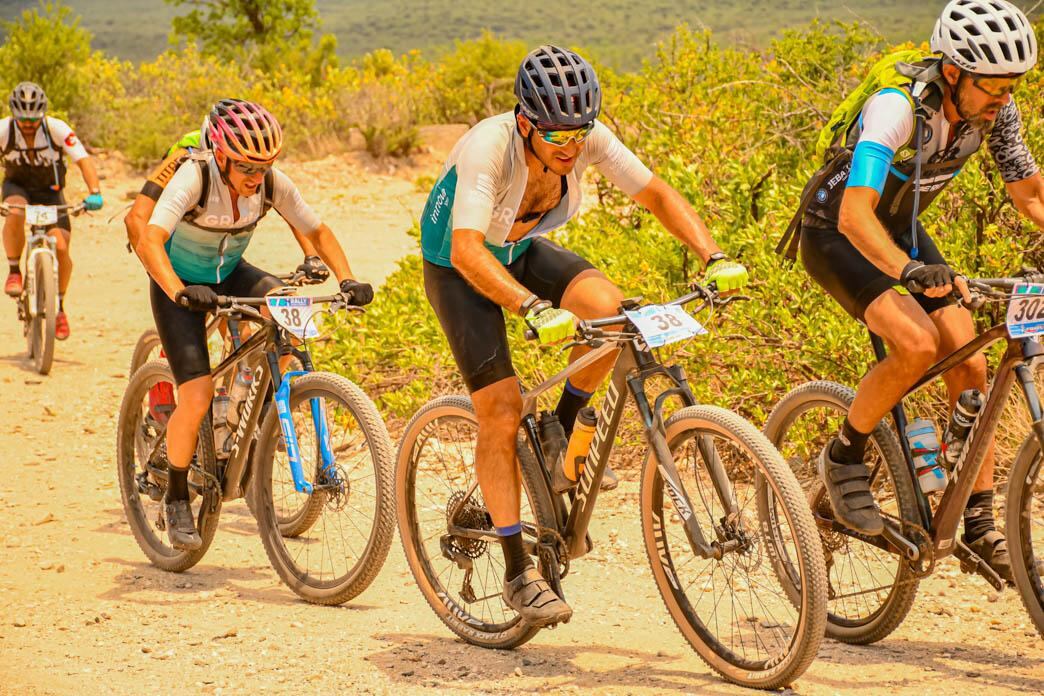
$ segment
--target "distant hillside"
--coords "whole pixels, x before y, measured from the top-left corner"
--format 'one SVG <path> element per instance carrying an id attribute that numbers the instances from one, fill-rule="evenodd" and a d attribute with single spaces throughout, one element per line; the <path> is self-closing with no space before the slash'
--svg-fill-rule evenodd
<path id="1" fill-rule="evenodd" d="M 602 60 L 620 68 L 634 68 L 650 54 L 656 42 L 681 22 L 712 28 L 720 41 L 748 45 L 763 45 L 781 29 L 802 25 L 816 17 L 849 21 L 863 18 L 892 41 L 927 38 L 943 2 L 899 0 L 843 0 L 839 3 L 798 0 L 599 0 L 589 3 L 537 4 L 474 0 L 464 2 L 445 0 L 317 0 L 326 30 L 337 36 L 341 56 L 354 57 L 381 47 L 400 53 L 414 48 L 427 51 L 451 44 L 455 39 L 476 37 L 486 27 L 507 38 L 518 38 L 534 43 L 549 41 L 587 47 Z M 95 34 L 95 47 L 122 58 L 136 60 L 151 59 L 165 48 L 172 9 L 160 0 L 64 0 L 83 17 L 83 25 Z M 0 0 L 0 18 L 9 19 L 31 3 L 27 0 Z M 1036 1 L 1016 0 L 1021 7 L 1033 7 Z"/>

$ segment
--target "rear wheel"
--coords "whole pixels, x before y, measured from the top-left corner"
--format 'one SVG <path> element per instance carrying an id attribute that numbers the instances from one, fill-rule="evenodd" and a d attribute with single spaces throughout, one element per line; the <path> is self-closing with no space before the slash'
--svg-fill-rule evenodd
<path id="1" fill-rule="evenodd" d="M 393 447 L 383 421 L 371 400 L 348 379 L 327 373 L 311 373 L 295 379 L 290 390 L 290 410 L 305 478 L 315 487 L 312 494 L 296 491 L 276 409 L 269 407 L 258 438 L 254 483 L 254 507 L 263 544 L 274 569 L 291 590 L 307 601 L 322 604 L 339 604 L 354 598 L 371 584 L 387 557 L 395 529 L 392 484 Z M 316 417 L 328 427 L 328 446 L 334 457 L 333 469 L 326 467 L 321 456 L 322 443 L 316 428 Z M 282 527 L 294 523 L 296 535 L 283 535 Z"/>
<path id="2" fill-rule="evenodd" d="M 835 520 L 825 489 L 817 473 L 817 459 L 831 437 L 838 432 L 854 396 L 853 389 L 831 382 L 820 381 L 805 384 L 791 391 L 772 411 L 765 426 L 765 434 L 778 449 L 796 477 L 813 512 L 826 562 L 828 582 L 828 609 L 826 635 L 839 641 L 856 644 L 869 644 L 885 638 L 903 621 L 914 600 L 919 580 L 905 560 L 898 555 L 864 542 L 844 530 Z M 873 432 L 867 448 L 865 461 L 872 471 L 871 490 L 883 514 L 898 520 L 919 519 L 916 498 L 897 438 L 887 422 L 882 421 Z M 776 568 L 784 579 L 788 574 L 785 544 L 774 545 Z M 792 581 L 791 586 L 796 593 L 797 584 Z"/>
<path id="3" fill-rule="evenodd" d="M 167 421 L 175 405 L 173 376 L 166 361 L 157 360 L 145 364 L 131 377 L 120 409 L 117 427 L 117 465 L 122 500 L 127 519 L 138 545 L 153 564 L 165 570 L 179 572 L 194 566 L 206 553 L 216 533 L 221 503 L 221 493 L 218 487 L 211 420 L 208 414 L 201 426 L 189 477 L 191 504 L 198 531 L 203 541 L 201 548 L 189 552 L 169 546 L 163 510 L 163 498 L 167 485 L 165 446 L 164 440 Z"/>
<path id="4" fill-rule="evenodd" d="M 1015 583 L 1025 606 L 1040 635 L 1044 638 L 1044 478 L 1040 445 L 1035 435 L 1031 434 L 1023 444 L 1018 453 L 1010 475 L 1006 514 L 1006 532 Z"/>
<path id="5" fill-rule="evenodd" d="M 469 643 L 486 648 L 511 649 L 528 641 L 540 630 L 524 622 L 502 599 L 504 567 L 500 545 L 487 537 L 477 538 L 449 533 L 450 517 L 456 526 L 474 530 L 493 531 L 493 525 L 475 478 L 477 422 L 469 397 L 447 396 L 432 400 L 417 412 L 406 428 L 398 453 L 395 477 L 396 504 L 400 536 L 409 566 L 426 600 L 446 627 Z M 539 466 L 527 443 L 520 437 L 518 447 L 523 487 L 521 518 L 526 543 L 536 542 L 538 530 L 557 530 L 554 510 L 548 490 L 540 476 Z"/>
<path id="6" fill-rule="evenodd" d="M 149 361 L 162 358 L 160 354 L 162 349 L 160 338 L 156 329 L 148 329 L 142 333 L 138 340 L 133 352 L 129 368 L 128 379 L 143 365 Z"/>
<path id="7" fill-rule="evenodd" d="M 37 253 L 34 258 L 35 270 L 35 317 L 31 319 L 30 336 L 30 353 L 33 357 L 36 370 L 43 375 L 48 374 L 52 367 L 55 341 L 55 326 L 58 309 L 57 290 L 57 280 L 51 255 L 43 253 Z"/>
<path id="8" fill-rule="evenodd" d="M 648 455 L 643 469 L 640 501 L 643 535 L 651 570 L 666 607 L 685 638 L 705 662 L 729 680 L 748 687 L 774 689 L 791 683 L 805 671 L 818 652 L 825 624 L 826 588 L 824 562 L 813 522 L 798 485 L 778 453 L 755 427 L 734 413 L 712 406 L 699 406 L 680 409 L 666 423 L 666 437 L 691 507 L 680 515 L 675 501 L 679 494 L 666 485 L 653 452 Z M 795 597 L 775 573 L 770 558 L 771 528 L 787 542 L 792 574 L 799 579 L 799 591 Z M 735 512 L 727 514 L 723 496 L 712 479 L 710 463 L 716 456 L 727 474 Z M 694 520 L 705 540 L 718 548 L 719 557 L 703 558 L 689 541 L 686 525 Z M 764 490 L 769 491 L 775 502 L 770 510 L 764 505 Z"/>

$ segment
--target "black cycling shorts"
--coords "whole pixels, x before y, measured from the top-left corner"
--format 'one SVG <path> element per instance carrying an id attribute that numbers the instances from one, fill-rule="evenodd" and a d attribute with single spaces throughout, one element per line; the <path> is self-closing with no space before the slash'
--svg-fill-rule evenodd
<path id="1" fill-rule="evenodd" d="M 506 326 L 502 308 L 479 293 L 454 269 L 423 261 L 425 292 L 438 318 L 469 391 L 476 391 L 515 374 L 507 340 Z M 539 298 L 550 301 L 558 308 L 569 284 L 580 274 L 595 267 L 577 255 L 543 238 L 536 238 L 523 256 L 505 267 L 515 279 Z"/>
<path id="2" fill-rule="evenodd" d="M 208 314 L 179 306 L 170 299 L 154 280 L 150 280 L 150 297 L 154 320 L 168 362 L 178 385 L 210 373 L 210 365 L 207 345 L 206 322 Z M 284 283 L 278 278 L 242 260 L 222 283 L 206 284 L 218 294 L 245 297 L 261 296 Z"/>
<path id="3" fill-rule="evenodd" d="M 67 204 L 62 191 L 55 191 L 51 189 L 28 189 L 9 179 L 5 179 L 0 190 L 0 198 L 5 201 L 12 196 L 18 196 L 23 198 L 33 205 L 52 205 L 61 206 Z M 58 218 L 56 224 L 48 226 L 48 230 L 57 229 L 63 229 L 71 232 L 71 222 L 67 211 L 59 211 Z"/>
<path id="4" fill-rule="evenodd" d="M 889 276 L 868 261 L 843 234 L 836 229 L 801 227 L 800 251 L 803 264 L 814 280 L 854 318 L 862 322 L 867 307 L 883 293 L 899 285 L 899 280 Z M 945 259 L 923 227 L 918 223 L 919 261 L 928 264 L 946 264 Z M 909 293 L 927 314 L 955 303 L 953 296 L 933 298 L 920 293 Z M 911 252 L 912 241 L 908 231 L 901 235 L 893 235 L 893 241 L 905 252 Z"/>

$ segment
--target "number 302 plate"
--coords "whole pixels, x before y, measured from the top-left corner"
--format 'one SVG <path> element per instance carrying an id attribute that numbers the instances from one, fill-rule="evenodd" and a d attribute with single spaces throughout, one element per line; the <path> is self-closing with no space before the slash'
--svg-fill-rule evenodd
<path id="1" fill-rule="evenodd" d="M 278 324 L 295 336 L 302 339 L 309 339 L 316 338 L 319 333 L 314 317 L 322 312 L 322 307 L 313 305 L 312 298 L 291 296 L 271 296 L 266 298 L 267 304 L 272 315 Z"/>
<path id="2" fill-rule="evenodd" d="M 687 339 L 693 336 L 707 333 L 706 329 L 695 319 L 686 313 L 683 308 L 677 305 L 649 305 L 636 310 L 623 312 L 637 327 L 650 349 Z"/>
<path id="3" fill-rule="evenodd" d="M 1008 307 L 1006 321 L 1011 338 L 1021 338 L 1044 334 L 1044 285 L 1024 283 L 1015 286 Z"/>

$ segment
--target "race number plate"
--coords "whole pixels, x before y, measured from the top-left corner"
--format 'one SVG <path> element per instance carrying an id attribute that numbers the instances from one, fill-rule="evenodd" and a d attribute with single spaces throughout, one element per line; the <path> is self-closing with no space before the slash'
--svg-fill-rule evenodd
<path id="1" fill-rule="evenodd" d="M 649 305 L 636 310 L 623 313 L 635 324 L 648 346 L 654 348 L 687 339 L 697 335 L 707 333 L 706 329 L 696 320 L 685 312 L 680 305 Z"/>
<path id="2" fill-rule="evenodd" d="M 27 205 L 25 209 L 27 223 L 32 226 L 49 226 L 57 223 L 58 219 L 58 212 L 56 206 L 35 205 Z"/>
<path id="3" fill-rule="evenodd" d="M 321 314 L 322 310 L 321 306 L 313 305 L 312 298 L 291 296 L 273 296 L 265 298 L 273 318 L 281 326 L 292 334 L 302 339 L 309 339 L 317 337 L 319 333 L 315 320 L 316 315 Z"/>
<path id="4" fill-rule="evenodd" d="M 1044 285 L 1024 283 L 1016 285 L 1008 307 L 1006 320 L 1009 333 L 1012 338 L 1021 338 L 1044 334 Z"/>

